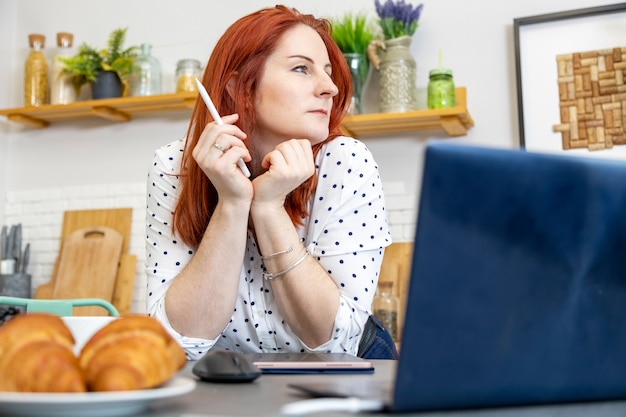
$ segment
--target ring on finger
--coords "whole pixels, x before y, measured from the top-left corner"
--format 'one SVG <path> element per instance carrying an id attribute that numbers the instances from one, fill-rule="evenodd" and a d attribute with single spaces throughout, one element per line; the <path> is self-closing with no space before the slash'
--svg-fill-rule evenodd
<path id="1" fill-rule="evenodd" d="M 213 146 L 220 151 L 223 152 L 225 151 L 223 147 L 223 146 L 218 143 L 215 143 Z"/>

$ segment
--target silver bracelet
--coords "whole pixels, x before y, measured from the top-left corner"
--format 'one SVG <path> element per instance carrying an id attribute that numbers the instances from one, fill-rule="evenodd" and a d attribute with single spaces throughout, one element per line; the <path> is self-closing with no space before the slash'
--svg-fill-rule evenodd
<path id="1" fill-rule="evenodd" d="M 266 256 L 262 255 L 261 254 L 261 259 L 268 259 L 274 257 L 278 255 L 289 253 L 293 251 L 293 249 L 291 246 L 285 250 L 274 253 L 271 254 Z"/>
<path id="2" fill-rule="evenodd" d="M 273 274 L 263 273 L 263 275 L 264 279 L 269 280 L 279 277 L 287 273 L 295 268 L 306 259 L 306 258 L 309 254 L 307 250 L 305 250 L 305 253 L 297 260 L 292 264 L 285 269 L 277 273 Z"/>

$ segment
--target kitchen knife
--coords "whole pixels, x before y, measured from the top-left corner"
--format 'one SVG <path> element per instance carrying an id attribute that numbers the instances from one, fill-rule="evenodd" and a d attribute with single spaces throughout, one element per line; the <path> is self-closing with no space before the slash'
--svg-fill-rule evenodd
<path id="1" fill-rule="evenodd" d="M 7 248 L 5 251 L 5 255 L 4 259 L 13 259 L 13 251 L 15 239 L 15 225 L 11 225 L 8 236 L 7 243 Z"/>
<path id="2" fill-rule="evenodd" d="M 18 266 L 20 264 L 20 260 L 22 251 L 22 227 L 21 223 L 16 225 L 14 233 L 15 234 L 14 239 L 12 251 L 13 251 L 11 257 L 16 259 L 16 272 L 19 271 Z"/>
<path id="3" fill-rule="evenodd" d="M 7 247 L 8 243 L 7 226 L 3 224 L 0 237 L 0 260 L 2 260 L 7 259 L 8 251 Z"/>
<path id="4" fill-rule="evenodd" d="M 21 262 L 21 267 L 18 271 L 25 274 L 26 272 L 29 261 L 30 253 L 30 243 L 27 243 L 25 247 Z"/>

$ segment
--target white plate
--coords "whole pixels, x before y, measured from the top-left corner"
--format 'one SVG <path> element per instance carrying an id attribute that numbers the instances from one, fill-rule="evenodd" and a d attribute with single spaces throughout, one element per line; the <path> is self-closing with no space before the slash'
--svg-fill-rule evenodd
<path id="1" fill-rule="evenodd" d="M 83 346 L 96 332 L 109 323 L 118 317 L 106 316 L 67 316 L 69 317 L 61 317 L 73 335 L 75 340 L 74 350 L 76 355 L 78 356 Z"/>
<path id="2" fill-rule="evenodd" d="M 74 393 L 28 393 L 0 392 L 0 415 L 13 416 L 32 416 L 71 417 L 75 416 L 92 417 L 119 416 L 138 413 L 146 409 L 152 401 L 179 396 L 192 391 L 196 385 L 196 380 L 185 377 L 174 377 L 170 381 L 159 387 L 153 389 L 133 391 Z"/>

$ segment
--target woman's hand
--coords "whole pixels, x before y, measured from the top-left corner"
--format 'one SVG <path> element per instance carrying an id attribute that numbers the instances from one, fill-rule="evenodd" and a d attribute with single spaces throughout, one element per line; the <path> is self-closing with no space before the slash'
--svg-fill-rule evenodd
<path id="1" fill-rule="evenodd" d="M 236 198 L 244 198 L 249 201 L 252 197 L 253 190 L 250 181 L 243 173 L 237 164 L 240 158 L 247 162 L 251 161 L 251 155 L 243 142 L 248 136 L 234 124 L 238 119 L 238 114 L 222 117 L 224 124 L 218 125 L 213 122 L 206 125 L 192 153 L 194 159 L 215 187 L 221 199 Z"/>
<path id="2" fill-rule="evenodd" d="M 292 139 L 281 143 L 264 157 L 261 164 L 267 171 L 253 180 L 254 191 L 253 204 L 272 205 L 279 207 L 283 206 L 286 196 L 292 191 L 313 175 L 315 169 L 311 142 L 306 139 Z"/>

